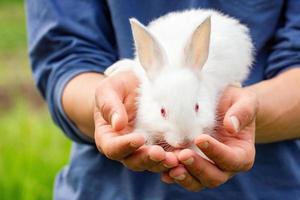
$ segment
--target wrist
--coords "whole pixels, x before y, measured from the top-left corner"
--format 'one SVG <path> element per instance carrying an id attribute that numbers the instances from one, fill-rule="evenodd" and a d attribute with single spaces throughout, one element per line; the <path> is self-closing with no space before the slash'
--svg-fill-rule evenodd
<path id="1" fill-rule="evenodd" d="M 63 91 L 62 100 L 63 109 L 72 122 L 74 122 L 80 131 L 87 136 L 93 139 L 94 131 L 93 113 L 94 109 L 95 101 L 95 92 L 97 87 L 99 83 L 103 78 L 104 76 L 98 73 L 94 73 L 88 72 L 90 73 L 84 73 L 77 76 L 70 80 Z"/>
<path id="2" fill-rule="evenodd" d="M 247 92 L 251 92 L 251 93 L 255 94 L 257 101 L 257 111 L 255 120 L 256 122 L 256 129 L 264 123 L 264 119 L 266 119 L 265 115 L 267 114 L 263 112 L 265 111 L 261 108 L 263 102 L 261 101 L 261 97 L 259 92 L 259 88 L 257 88 L 257 85 L 252 85 L 254 86 L 249 86 L 244 88 Z M 260 84 L 264 84 L 262 81 Z"/>
<path id="3" fill-rule="evenodd" d="M 300 70 L 298 69 L 293 69 L 286 71 L 271 79 L 263 81 L 254 85 L 247 87 L 247 89 L 251 90 L 256 93 L 259 101 L 259 111 L 257 116 L 256 125 L 256 142 L 263 143 L 279 141 L 290 139 L 298 138 L 300 129 L 299 122 L 300 117 L 299 116 L 300 106 L 299 100 L 300 95 L 295 91 L 298 91 L 299 84 Z"/>
<path id="4" fill-rule="evenodd" d="M 274 118 L 274 116 L 270 116 L 270 114 L 274 113 L 272 111 L 272 107 L 269 105 L 266 106 L 265 103 L 268 102 L 264 100 L 269 97 L 266 97 L 266 89 L 268 89 L 269 81 L 270 80 L 266 80 L 261 82 L 257 84 L 246 87 L 245 88 L 246 90 L 256 94 L 257 99 L 258 103 L 258 107 L 255 121 L 256 127 L 256 142 L 259 143 L 263 143 L 269 140 L 264 137 L 270 138 L 269 137 L 265 127 L 268 127 L 273 122 L 271 122 Z"/>

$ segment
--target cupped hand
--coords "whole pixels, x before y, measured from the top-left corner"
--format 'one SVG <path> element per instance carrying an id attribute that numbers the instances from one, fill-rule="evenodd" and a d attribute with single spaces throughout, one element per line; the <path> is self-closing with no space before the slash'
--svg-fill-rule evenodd
<path id="1" fill-rule="evenodd" d="M 123 165 L 132 170 L 137 171 L 142 171 L 147 170 L 155 172 L 161 172 L 177 165 L 178 161 L 174 153 L 164 151 L 162 147 L 158 146 L 144 146 L 145 142 L 143 136 L 132 132 L 136 113 L 136 103 L 137 89 L 139 82 L 134 73 L 129 71 L 127 72 L 122 72 L 105 78 L 100 84 L 96 91 L 96 105 L 94 111 L 95 132 L 94 137 L 97 148 L 102 153 L 109 159 L 120 161 Z"/>
<path id="2" fill-rule="evenodd" d="M 203 134 L 198 137 L 195 141 L 195 143 L 200 150 L 210 159 L 210 161 L 202 157 L 195 152 L 189 149 L 185 149 L 178 153 L 177 157 L 181 164 L 167 172 L 162 174 L 162 180 L 167 183 L 172 183 L 174 182 L 191 191 L 198 191 L 204 188 L 214 188 L 224 183 L 237 173 L 240 172 L 246 171 L 252 168 L 255 156 L 255 119 L 258 107 L 258 102 L 254 94 L 242 88 L 228 87 L 224 92 L 220 100 L 218 108 L 219 117 L 218 118 L 219 122 L 215 134 L 211 136 Z"/>

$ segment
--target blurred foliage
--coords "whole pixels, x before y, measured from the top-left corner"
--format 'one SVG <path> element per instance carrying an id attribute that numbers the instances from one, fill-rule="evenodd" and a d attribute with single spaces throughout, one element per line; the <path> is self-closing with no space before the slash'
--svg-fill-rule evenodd
<path id="1" fill-rule="evenodd" d="M 4 116 L 0 117 L 0 130 L 1 134 L 0 149 L 1 154 L 0 159 L 0 199 L 4 200 L 26 199 L 30 200 L 35 199 L 51 199 L 54 178 L 56 173 L 66 162 L 69 149 L 69 144 L 59 136 L 58 130 L 56 128 L 52 123 L 47 113 L 43 111 L 38 112 L 34 112 L 21 102 L 20 102 Z"/>
<path id="2" fill-rule="evenodd" d="M 23 4 L 20 0 L 18 4 L 17 1 L 13 1 L 10 0 L 10 3 L 0 3 L 0 25 L 1 29 L 0 34 L 1 38 L 0 47 L 1 50 L 11 51 L 15 51 L 26 46 L 26 32 L 23 30 L 26 30 L 25 20 L 24 13 L 24 9 L 25 9 Z"/>
<path id="3" fill-rule="evenodd" d="M 24 0 L 0 0 L 0 6 L 2 4 L 6 4 L 11 5 L 12 3 L 16 3 L 20 4 L 24 2 Z"/>
<path id="4" fill-rule="evenodd" d="M 0 200 L 12 200 L 22 199 L 26 200 L 37 199 L 51 199 L 55 175 L 63 166 L 67 161 L 70 148 L 70 143 L 53 123 L 51 120 L 46 107 L 41 98 L 37 93 L 33 83 L 27 57 L 26 46 L 26 30 L 23 0 L 0 0 L 0 132 L 1 136 L 0 143 Z"/>

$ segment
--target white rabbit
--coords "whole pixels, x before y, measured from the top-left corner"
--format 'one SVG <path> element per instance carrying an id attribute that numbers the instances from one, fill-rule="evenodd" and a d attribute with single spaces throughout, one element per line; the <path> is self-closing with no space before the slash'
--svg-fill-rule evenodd
<path id="1" fill-rule="evenodd" d="M 242 25 L 239 21 L 213 10 L 196 9 L 179 12 L 172 12 L 151 22 L 147 28 L 135 19 L 130 19 L 131 26 L 136 49 L 136 55 L 134 60 L 127 59 L 118 61 L 106 70 L 105 74 L 110 76 L 125 70 L 134 70 L 141 82 L 137 103 L 138 107 L 135 128 L 135 132 L 141 133 L 145 137 L 147 144 L 161 144 L 166 150 L 192 147 L 194 139 L 201 134 L 212 134 L 216 123 L 216 106 L 218 102 L 219 95 L 225 87 L 231 84 L 244 81 L 249 73 L 253 58 L 253 46 L 246 26 Z"/>

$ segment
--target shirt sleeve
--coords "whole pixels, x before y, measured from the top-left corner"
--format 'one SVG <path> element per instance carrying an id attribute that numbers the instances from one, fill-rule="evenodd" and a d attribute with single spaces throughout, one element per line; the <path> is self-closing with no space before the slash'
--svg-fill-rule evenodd
<path id="1" fill-rule="evenodd" d="M 272 42 L 271 54 L 268 59 L 268 66 L 265 71 L 266 78 L 271 78 L 275 76 L 279 73 L 293 67 L 300 67 L 300 1 L 290 0 L 286 0 L 282 12 L 281 20 L 279 24 L 279 27 L 276 33 Z"/>
<path id="2" fill-rule="evenodd" d="M 92 143 L 92 141 L 79 131 L 75 124 L 70 121 L 64 112 L 62 107 L 61 98 L 63 90 L 68 81 L 78 74 L 86 72 L 102 72 L 117 59 L 117 53 L 115 45 L 115 40 L 113 31 L 107 6 L 104 0 L 27 0 L 26 9 L 27 7 L 27 25 L 29 41 L 29 51 L 34 79 L 41 94 L 47 102 L 52 117 L 54 121 L 64 132 L 69 137 L 74 141 L 84 143 Z"/>

